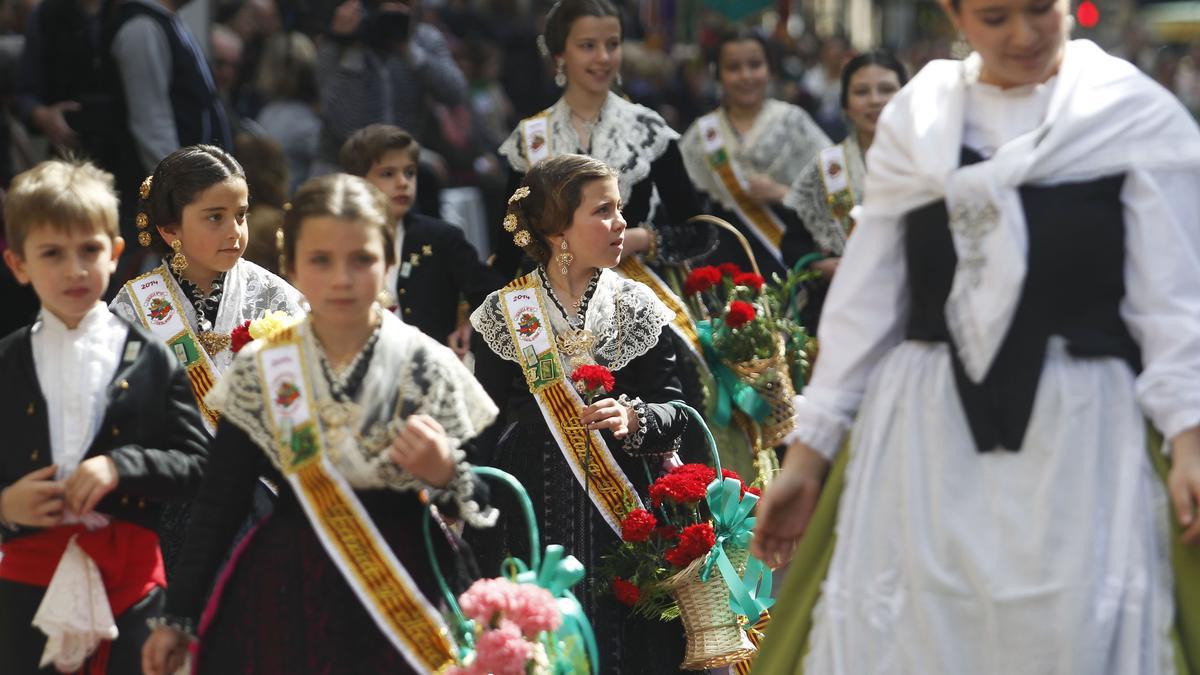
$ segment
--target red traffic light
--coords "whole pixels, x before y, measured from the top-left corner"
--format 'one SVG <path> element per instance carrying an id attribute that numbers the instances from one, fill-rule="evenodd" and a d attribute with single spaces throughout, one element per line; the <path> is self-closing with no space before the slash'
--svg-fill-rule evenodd
<path id="1" fill-rule="evenodd" d="M 1090 0 L 1085 0 L 1079 4 L 1076 13 L 1076 18 L 1080 26 L 1084 28 L 1093 28 L 1098 24 L 1100 17 L 1100 12 L 1095 3 Z"/>

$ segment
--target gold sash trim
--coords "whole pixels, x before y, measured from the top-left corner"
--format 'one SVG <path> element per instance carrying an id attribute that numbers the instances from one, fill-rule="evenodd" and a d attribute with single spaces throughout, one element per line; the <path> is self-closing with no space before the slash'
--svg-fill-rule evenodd
<path id="1" fill-rule="evenodd" d="M 185 369 L 196 401 L 209 434 L 215 434 L 219 415 L 205 403 L 205 398 L 218 379 L 216 368 L 185 317 L 182 303 L 175 291 L 174 282 L 161 266 L 126 283 L 125 288 L 137 309 L 142 325 L 171 349 Z"/>
<path id="2" fill-rule="evenodd" d="M 724 133 L 718 112 L 713 112 L 699 119 L 700 130 L 709 166 L 734 202 L 734 209 L 739 217 L 776 258 L 782 259 L 780 247 L 786 228 L 769 208 L 747 193 L 725 146 Z"/>
<path id="3" fill-rule="evenodd" d="M 327 458 L 320 420 L 313 413 L 312 390 L 299 333 L 294 327 L 278 331 L 257 354 L 263 397 L 270 414 L 278 461 L 325 549 L 376 624 L 415 670 L 431 674 L 456 661 L 449 631 L 435 608 L 428 602 L 387 544 L 350 486 Z"/>
<path id="4" fill-rule="evenodd" d="M 539 284 L 535 274 L 528 274 L 512 282 L 501 291 L 500 301 L 513 343 L 522 360 L 522 368 L 528 385 L 559 448 L 580 485 L 584 486 L 594 505 L 608 524 L 619 536 L 621 519 L 629 509 L 642 507 L 639 496 L 598 432 L 588 430 L 580 424 L 580 412 L 585 405 L 569 380 L 569 374 L 563 373 L 555 339 L 537 288 Z"/>

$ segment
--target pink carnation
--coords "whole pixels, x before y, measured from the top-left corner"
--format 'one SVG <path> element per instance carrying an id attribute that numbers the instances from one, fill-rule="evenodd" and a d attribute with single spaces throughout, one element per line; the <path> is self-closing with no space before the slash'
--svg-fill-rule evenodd
<path id="1" fill-rule="evenodd" d="M 554 598 L 547 589 L 529 584 L 517 584 L 510 601 L 510 610 L 506 617 L 518 626 L 526 637 L 533 639 L 541 632 L 557 630 L 561 626 L 562 618 Z"/>
<path id="2" fill-rule="evenodd" d="M 459 601 L 461 608 L 466 616 L 479 622 L 485 626 L 490 626 L 511 612 L 511 601 L 515 584 L 504 578 L 482 579 L 475 582 L 460 596 Z"/>
<path id="3" fill-rule="evenodd" d="M 534 657 L 534 645 L 523 638 L 520 629 L 514 622 L 502 621 L 499 628 L 486 631 L 479 637 L 476 646 L 476 660 L 473 668 L 494 675 L 525 675 L 527 663 Z"/>

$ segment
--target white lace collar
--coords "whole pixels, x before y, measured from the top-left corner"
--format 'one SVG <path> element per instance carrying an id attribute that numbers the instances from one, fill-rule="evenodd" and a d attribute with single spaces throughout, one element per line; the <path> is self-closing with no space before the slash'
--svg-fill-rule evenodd
<path id="1" fill-rule="evenodd" d="M 583 326 L 594 334 L 593 361 L 615 372 L 644 354 L 656 345 L 663 327 L 674 318 L 674 313 L 661 302 L 649 288 L 639 282 L 624 279 L 610 270 L 603 270 L 598 280 L 596 289 L 586 309 Z M 509 331 L 500 300 L 500 291 L 492 293 L 471 315 L 471 323 L 493 352 L 507 360 L 521 363 Z M 536 288 L 549 321 L 556 334 L 571 329 L 567 321 L 556 307 L 540 280 Z M 560 355 L 565 369 L 570 370 L 565 355 Z"/>
<path id="2" fill-rule="evenodd" d="M 622 200 L 628 202 L 634 186 L 649 176 L 651 166 L 679 136 L 658 113 L 644 106 L 630 102 L 610 91 L 590 135 L 590 152 L 584 153 L 578 136 L 570 120 L 571 112 L 564 99 L 560 99 L 542 115 L 548 115 L 550 154 L 582 153 L 605 162 L 619 172 L 619 186 Z M 522 124 L 516 128 L 499 148 L 500 154 L 507 158 L 513 170 L 524 173 L 530 169 L 525 154 Z"/>
<path id="3" fill-rule="evenodd" d="M 461 444 L 475 437 L 495 419 L 499 411 L 478 382 L 450 350 L 388 312 L 382 312 L 382 325 L 367 372 L 353 402 L 336 402 L 319 362 L 315 338 L 307 320 L 297 326 L 317 412 L 321 422 L 330 461 L 355 489 L 419 490 L 426 485 L 397 467 L 386 452 L 410 415 L 417 413 L 429 414 L 443 426 L 462 470 L 466 466 Z M 258 340 L 248 344 L 205 401 L 247 435 L 279 470 L 269 410 L 264 406 L 257 355 L 264 343 Z M 469 501 L 470 490 L 464 487 L 461 502 Z"/>

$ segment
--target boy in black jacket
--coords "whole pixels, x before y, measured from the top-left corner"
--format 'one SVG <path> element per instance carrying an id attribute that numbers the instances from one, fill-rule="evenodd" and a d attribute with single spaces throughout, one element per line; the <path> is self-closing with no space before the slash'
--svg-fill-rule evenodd
<path id="1" fill-rule="evenodd" d="M 488 294 L 503 285 L 502 280 L 480 261 L 476 250 L 457 225 L 411 212 L 417 188 L 417 169 L 420 147 L 413 137 L 398 127 L 374 123 L 354 133 L 341 147 L 340 160 L 343 169 L 348 173 L 366 178 L 387 196 L 395 225 L 396 266 L 389 272 L 386 288 L 396 294 L 396 314 L 406 322 L 451 348 L 462 358 L 470 349 L 471 326 L 459 312 L 460 301 L 465 299 L 471 309 L 481 304 Z"/>
<path id="2" fill-rule="evenodd" d="M 206 438 L 185 371 L 161 341 L 114 315 L 100 299 L 124 245 L 117 233 L 117 205 L 112 176 L 89 164 L 48 161 L 16 177 L 4 203 L 7 243 L 4 260 L 19 282 L 32 285 L 42 306 L 37 321 L 0 341 L 0 370 L 6 381 L 0 389 L 0 424 L 6 439 L 0 446 L 0 671 L 7 675 L 76 670 L 115 673 L 140 672 L 140 648 L 149 631 L 147 622 L 161 613 L 165 578 L 156 530 L 162 502 L 192 499 L 198 488 L 206 456 Z"/>

